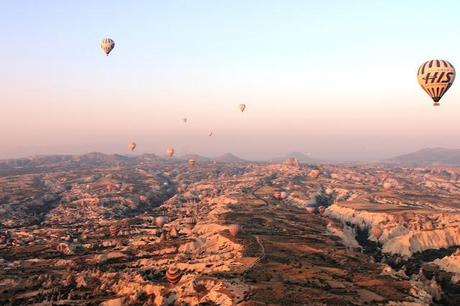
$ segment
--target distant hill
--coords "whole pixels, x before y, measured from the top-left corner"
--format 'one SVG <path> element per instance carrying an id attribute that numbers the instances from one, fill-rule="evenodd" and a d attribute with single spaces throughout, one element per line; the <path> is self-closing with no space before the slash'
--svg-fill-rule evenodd
<path id="1" fill-rule="evenodd" d="M 292 157 L 298 160 L 299 162 L 304 163 L 316 164 L 317 163 L 321 163 L 325 162 L 319 159 L 313 158 L 308 155 L 301 152 L 291 152 L 283 156 L 274 158 L 270 161 L 276 163 L 281 163 L 285 161 L 289 158 Z"/>
<path id="2" fill-rule="evenodd" d="M 235 155 L 231 153 L 225 153 L 225 154 L 218 156 L 213 159 L 214 160 L 218 162 L 228 163 L 241 162 L 246 162 L 246 160 L 242 159 Z"/>
<path id="3" fill-rule="evenodd" d="M 56 169 L 69 169 L 73 168 L 86 169 L 90 169 L 101 166 L 116 166 L 124 164 L 131 163 L 136 161 L 136 157 L 132 157 L 116 154 L 107 154 L 96 152 L 92 152 L 81 155 L 38 155 L 24 158 L 0 160 L 0 175 L 5 175 L 31 173 L 35 173 L 47 171 L 52 171 Z"/>
<path id="4" fill-rule="evenodd" d="M 401 155 L 385 160 L 385 162 L 404 164 L 413 166 L 444 165 L 449 165 L 456 166 L 460 165 L 460 149 L 434 148 L 425 148 L 412 153 Z"/>
<path id="5" fill-rule="evenodd" d="M 96 152 L 92 152 L 87 154 L 79 155 L 73 155 L 72 158 L 73 161 L 91 162 L 108 164 L 121 162 L 125 162 L 131 159 L 131 158 L 123 155 L 117 154 L 107 154 Z"/>
<path id="6" fill-rule="evenodd" d="M 138 159 L 146 161 L 160 161 L 168 157 L 165 157 L 163 158 L 155 154 L 151 153 L 144 153 L 138 157 Z"/>
<path id="7" fill-rule="evenodd" d="M 210 161 L 210 158 L 206 157 L 196 154 L 186 154 L 181 156 L 178 158 L 184 160 L 188 160 L 192 159 L 199 162 L 205 162 Z"/>

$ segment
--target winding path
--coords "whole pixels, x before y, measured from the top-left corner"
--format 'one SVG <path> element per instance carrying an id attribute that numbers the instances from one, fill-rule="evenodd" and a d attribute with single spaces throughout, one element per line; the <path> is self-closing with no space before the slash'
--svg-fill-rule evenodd
<path id="1" fill-rule="evenodd" d="M 264 246 L 259 235 L 254 235 L 255 239 L 259 246 L 261 251 L 261 255 L 247 268 L 242 272 L 245 273 L 253 268 L 259 263 L 260 263 L 265 256 L 266 255 Z M 251 193 L 255 198 L 260 200 L 264 202 L 267 206 L 268 205 L 270 204 L 264 199 L 256 195 L 255 192 L 259 189 L 263 187 L 264 186 L 260 186 L 251 192 Z"/>

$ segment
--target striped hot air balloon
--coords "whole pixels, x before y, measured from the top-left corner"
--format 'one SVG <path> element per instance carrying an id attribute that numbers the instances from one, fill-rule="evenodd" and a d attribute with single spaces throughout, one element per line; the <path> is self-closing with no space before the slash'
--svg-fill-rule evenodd
<path id="1" fill-rule="evenodd" d="M 105 38 L 103 39 L 102 39 L 100 44 L 101 48 L 106 55 L 108 56 L 109 54 L 113 49 L 115 45 L 115 42 L 110 38 Z"/>
<path id="2" fill-rule="evenodd" d="M 174 266 L 170 266 L 166 272 L 166 277 L 169 283 L 173 285 L 177 284 L 180 280 L 182 275 L 181 271 L 176 267 Z"/>
<path id="3" fill-rule="evenodd" d="M 185 223 L 187 228 L 192 229 L 193 229 L 196 224 L 196 219 L 193 217 L 189 217 L 185 219 Z"/>
<path id="4" fill-rule="evenodd" d="M 117 237 L 120 231 L 120 226 L 116 224 L 112 224 L 109 228 L 109 232 L 111 237 Z"/>
<path id="5" fill-rule="evenodd" d="M 425 91 L 433 100 L 435 106 L 439 106 L 439 101 L 442 97 L 452 85 L 455 79 L 455 69 L 452 64 L 447 61 L 443 60 L 435 59 L 436 60 L 431 60 L 424 63 L 419 67 L 417 75 L 418 81 L 421 86 Z"/>

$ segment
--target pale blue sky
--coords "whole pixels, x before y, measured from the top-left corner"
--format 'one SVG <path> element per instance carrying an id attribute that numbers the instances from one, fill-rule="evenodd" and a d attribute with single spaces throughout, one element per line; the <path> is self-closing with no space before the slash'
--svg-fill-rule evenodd
<path id="1" fill-rule="evenodd" d="M 421 63 L 432 58 L 446 59 L 458 66 L 460 62 L 459 18 L 460 6 L 457 1 L 153 1 L 0 1 L 0 100 L 1 158 L 46 153 L 125 152 L 127 143 L 132 140 L 138 142 L 138 152 L 162 153 L 168 146 L 176 146 L 178 153 L 195 152 L 211 156 L 230 151 L 247 158 L 265 158 L 296 150 L 326 158 L 347 159 L 375 159 L 430 146 L 460 147 L 460 91 L 455 83 L 436 110 L 431 105 L 431 101 L 416 83 L 416 70 Z M 107 59 L 99 48 L 99 41 L 106 36 L 113 38 L 117 46 Z M 238 103 L 245 103 L 249 106 L 244 114 L 238 113 Z M 179 122 L 183 116 L 191 118 L 188 126 Z M 206 135 L 211 129 L 215 135 L 209 139 Z"/>

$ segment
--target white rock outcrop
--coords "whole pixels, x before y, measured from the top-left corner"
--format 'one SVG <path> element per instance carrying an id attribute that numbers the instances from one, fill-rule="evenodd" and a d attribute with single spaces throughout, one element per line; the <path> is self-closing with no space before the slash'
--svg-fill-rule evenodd
<path id="1" fill-rule="evenodd" d="M 370 232 L 369 239 L 381 243 L 383 253 L 396 254 L 409 257 L 416 253 L 431 249 L 437 249 L 460 245 L 460 214 L 450 213 L 435 213 L 430 215 L 410 213 L 394 214 L 383 212 L 371 212 L 364 210 L 358 210 L 340 205 L 335 204 L 327 208 L 324 214 L 325 215 L 345 223 L 353 224 L 361 229 L 366 229 Z"/>

